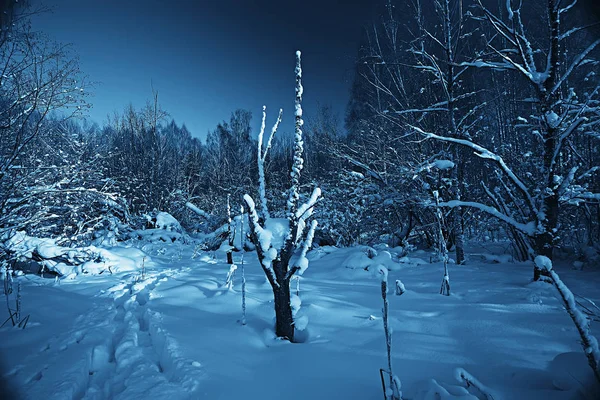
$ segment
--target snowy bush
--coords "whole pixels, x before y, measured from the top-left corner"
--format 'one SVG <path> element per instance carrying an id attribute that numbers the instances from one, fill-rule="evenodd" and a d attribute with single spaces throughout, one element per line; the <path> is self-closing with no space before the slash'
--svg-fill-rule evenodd
<path id="1" fill-rule="evenodd" d="M 142 251 L 134 248 L 125 248 L 121 247 L 105 248 L 93 246 L 77 247 L 68 247 L 60 246 L 55 239 L 30 237 L 23 232 L 18 232 L 13 235 L 3 237 L 1 243 L 2 250 L 18 263 L 14 265 L 28 265 L 23 263 L 29 261 L 34 262 L 38 270 L 33 272 L 41 273 L 46 272 L 60 276 L 71 277 L 81 274 L 101 274 L 105 272 L 113 273 L 138 270 L 145 256 Z"/>

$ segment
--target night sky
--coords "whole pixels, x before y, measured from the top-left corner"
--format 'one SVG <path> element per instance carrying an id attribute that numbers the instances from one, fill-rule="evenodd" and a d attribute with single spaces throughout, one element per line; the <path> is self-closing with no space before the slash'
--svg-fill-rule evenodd
<path id="1" fill-rule="evenodd" d="M 179 124 L 185 123 L 194 136 L 203 137 L 220 122 L 228 119 L 233 109 L 242 108 L 253 111 L 253 131 L 258 129 L 262 104 L 267 104 L 269 124 L 273 123 L 279 106 L 284 108 L 283 130 L 291 131 L 293 124 L 294 76 L 295 49 L 302 49 L 305 93 L 304 100 L 305 115 L 309 119 L 319 103 L 332 105 L 342 120 L 348 99 L 354 64 L 363 27 L 372 17 L 375 2 L 371 0 L 305 0 L 296 2 L 269 0 L 171 0 L 101 0 L 46 0 L 42 3 L 55 11 L 34 18 L 34 29 L 43 31 L 59 42 L 72 43 L 80 58 L 82 70 L 96 84 L 93 90 L 91 118 L 102 124 L 114 110 L 122 111 L 129 102 L 140 108 L 151 96 L 152 84 L 159 93 L 159 102 Z"/>

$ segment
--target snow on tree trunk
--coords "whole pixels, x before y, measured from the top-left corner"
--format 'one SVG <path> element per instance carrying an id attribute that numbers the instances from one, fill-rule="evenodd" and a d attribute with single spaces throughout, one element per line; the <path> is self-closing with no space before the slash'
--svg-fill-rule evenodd
<path id="1" fill-rule="evenodd" d="M 534 261 L 536 265 L 537 269 L 545 271 L 552 281 L 557 289 L 563 301 L 565 308 L 575 325 L 580 336 L 584 352 L 588 358 L 588 362 L 597 380 L 600 384 L 600 351 L 597 339 L 591 335 L 589 324 L 591 323 L 578 308 L 573 294 L 561 280 L 556 272 L 553 269 L 552 262 L 547 256 L 537 255 Z"/>

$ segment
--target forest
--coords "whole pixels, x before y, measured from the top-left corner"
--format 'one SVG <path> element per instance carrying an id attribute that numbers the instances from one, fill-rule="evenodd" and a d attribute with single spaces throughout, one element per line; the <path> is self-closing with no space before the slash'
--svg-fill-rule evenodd
<path id="1" fill-rule="evenodd" d="M 7 0 L 0 22 L 0 260 L 7 307 L 0 316 L 2 389 L 15 398 L 89 399 L 186 398 L 243 398 L 528 399 L 594 399 L 600 397 L 600 351 L 596 337 L 600 324 L 600 114 L 600 18 L 578 0 L 519 1 L 465 0 L 380 1 L 376 6 L 376 18 L 364 27 L 357 48 L 345 115 L 339 115 L 330 104 L 320 104 L 310 116 L 301 106 L 312 95 L 302 78 L 320 73 L 302 66 L 302 53 L 289 54 L 289 81 L 295 80 L 295 110 L 282 110 L 257 104 L 252 110 L 235 109 L 203 139 L 161 106 L 160 90 L 151 87 L 146 105 L 138 109 L 126 100 L 103 122 L 88 118 L 94 86 L 79 64 L 76 49 L 37 30 L 31 18 L 44 9 Z M 294 131 L 285 131 L 279 123 L 294 120 Z"/>

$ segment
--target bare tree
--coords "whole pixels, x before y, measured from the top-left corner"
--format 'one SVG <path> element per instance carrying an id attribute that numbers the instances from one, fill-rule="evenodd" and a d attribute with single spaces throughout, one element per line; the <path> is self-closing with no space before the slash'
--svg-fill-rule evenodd
<path id="1" fill-rule="evenodd" d="M 422 132 L 429 138 L 460 145 L 493 164 L 507 183 L 504 187 L 512 204 L 503 211 L 480 202 L 450 201 L 441 204 L 450 207 L 467 206 L 477 208 L 505 222 L 529 238 L 532 256 L 541 255 L 551 259 L 558 235 L 560 210 L 564 204 L 589 200 L 600 200 L 600 194 L 588 192 L 585 174 L 578 174 L 579 166 L 570 142 L 574 136 L 584 134 L 598 135 L 594 131 L 598 123 L 598 97 L 600 86 L 599 81 L 579 98 L 571 79 L 578 74 L 586 77 L 585 70 L 592 71 L 597 62 L 594 58 L 600 39 L 593 40 L 577 51 L 569 46 L 571 37 L 585 31 L 585 26 L 572 25 L 569 29 L 564 29 L 563 24 L 569 11 L 575 6 L 576 2 L 565 4 L 559 0 L 549 0 L 547 4 L 547 33 L 540 38 L 529 31 L 523 21 L 521 6 L 515 8 L 509 0 L 506 4 L 506 18 L 499 17 L 478 0 L 481 17 L 493 31 L 486 41 L 488 51 L 479 53 L 477 59 L 471 62 L 464 62 L 459 65 L 515 73 L 529 83 L 533 93 L 534 113 L 529 119 L 522 118 L 534 138 L 534 153 L 539 161 L 526 169 L 523 162 L 509 167 L 503 156 L 476 143 L 473 139 L 452 137 Z M 546 271 L 534 266 L 534 280 L 538 280 Z M 537 180 L 530 180 L 525 176 L 537 176 Z"/>

